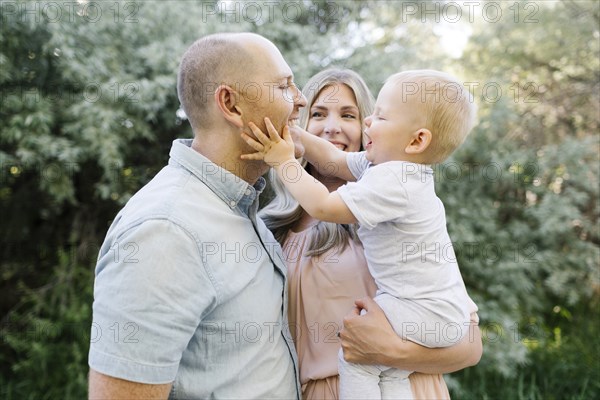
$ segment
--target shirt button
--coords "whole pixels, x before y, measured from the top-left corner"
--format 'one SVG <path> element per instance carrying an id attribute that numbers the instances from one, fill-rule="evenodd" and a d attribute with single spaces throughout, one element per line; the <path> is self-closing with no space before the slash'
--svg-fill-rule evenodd
<path id="1" fill-rule="evenodd" d="M 237 203 L 235 202 L 237 201 L 232 201 L 234 200 L 230 201 L 230 203 L 229 203 L 231 207 L 235 207 Z"/>
<path id="2" fill-rule="evenodd" d="M 245 194 L 246 195 L 248 196 L 252 194 L 250 193 L 252 193 L 250 189 L 248 189 L 250 188 L 246 189 Z"/>

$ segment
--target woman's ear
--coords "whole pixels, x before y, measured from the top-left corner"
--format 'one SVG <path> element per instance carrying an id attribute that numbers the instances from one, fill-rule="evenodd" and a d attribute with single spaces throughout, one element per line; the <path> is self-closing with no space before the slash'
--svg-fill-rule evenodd
<path id="1" fill-rule="evenodd" d="M 432 138 L 432 133 L 427 129 L 423 128 L 414 132 L 411 140 L 405 149 L 406 154 L 418 154 L 422 153 L 427 149 L 431 142 Z"/>
<path id="2" fill-rule="evenodd" d="M 224 118 L 233 125 L 239 128 L 243 128 L 242 111 L 239 102 L 239 96 L 237 92 L 227 85 L 221 85 L 214 91 L 214 99 L 217 106 Z"/>

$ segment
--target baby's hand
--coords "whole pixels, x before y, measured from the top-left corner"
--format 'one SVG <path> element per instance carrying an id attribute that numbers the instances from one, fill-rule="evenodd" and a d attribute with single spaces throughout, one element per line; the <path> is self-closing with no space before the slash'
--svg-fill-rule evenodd
<path id="1" fill-rule="evenodd" d="M 242 138 L 257 152 L 253 153 L 240 155 L 242 159 L 251 160 L 262 160 L 270 166 L 275 166 L 283 164 L 284 162 L 294 158 L 294 144 L 290 135 L 288 125 L 284 126 L 281 137 L 271 122 L 269 118 L 265 118 L 265 122 L 269 136 L 265 135 L 254 123 L 250 122 L 249 126 L 256 138 L 256 140 L 245 133 L 241 134 Z"/>

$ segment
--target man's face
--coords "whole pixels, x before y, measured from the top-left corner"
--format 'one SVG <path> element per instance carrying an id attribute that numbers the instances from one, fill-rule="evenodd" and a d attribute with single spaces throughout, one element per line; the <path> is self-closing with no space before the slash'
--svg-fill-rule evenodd
<path id="1" fill-rule="evenodd" d="M 249 49 L 255 56 L 256 64 L 252 71 L 247 71 L 254 74 L 247 78 L 248 82 L 243 89 L 244 121 L 246 128 L 249 121 L 253 122 L 266 133 L 265 117 L 269 117 L 276 128 L 280 133 L 286 124 L 294 125 L 297 121 L 300 108 L 306 105 L 306 99 L 294 83 L 292 71 L 276 47 L 268 42 L 259 42 L 250 44 Z M 254 136 L 249 129 L 245 129 L 249 135 Z"/>

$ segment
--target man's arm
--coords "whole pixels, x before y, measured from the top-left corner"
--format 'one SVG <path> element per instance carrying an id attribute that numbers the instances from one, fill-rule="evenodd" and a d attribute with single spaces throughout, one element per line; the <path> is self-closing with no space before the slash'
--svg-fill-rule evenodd
<path id="1" fill-rule="evenodd" d="M 294 157 L 294 146 L 287 125 L 283 130 L 283 140 L 270 121 L 266 118 L 266 124 L 269 134 L 268 138 L 255 124 L 249 124 L 258 141 L 245 134 L 241 135 L 247 143 L 258 152 L 241 157 L 247 159 L 262 160 L 274 168 L 279 178 L 291 194 L 300 204 L 304 210 L 314 218 L 324 221 L 339 223 L 354 223 L 358 221 L 337 192 L 330 192 L 323 184 L 312 177 L 300 164 Z"/>
<path id="2" fill-rule="evenodd" d="M 482 344 L 480 332 L 476 322 L 472 321 L 469 332 L 462 341 L 451 347 L 439 348 L 428 348 L 403 339 L 396 334 L 387 319 L 383 311 L 373 299 L 367 298 L 356 301 L 357 306 L 344 320 L 344 326 L 340 334 L 344 356 L 347 361 L 362 364 L 380 364 L 405 370 L 434 374 L 449 373 L 478 364 L 482 354 Z M 360 309 L 364 309 L 368 312 L 360 316 Z"/>
<path id="3" fill-rule="evenodd" d="M 100 327 L 119 326 L 130 327 L 132 334 L 118 340 L 110 335 L 97 335 L 96 340 L 91 341 L 88 362 L 90 367 L 89 386 L 89 397 L 96 399 L 129 398 L 168 398 L 170 383 L 175 380 L 181 359 L 200 322 L 201 311 L 207 309 L 216 295 L 211 281 L 198 266 L 201 262 L 196 241 L 180 226 L 170 221 L 158 219 L 150 219 L 120 232 L 116 241 L 114 231 L 110 231 L 105 244 L 100 252 L 97 269 L 102 272 L 97 274 L 94 285 L 93 324 L 101 332 Z M 134 257 L 118 252 L 127 250 L 134 245 L 136 253 Z M 179 297 L 169 296 L 170 293 L 185 293 Z M 177 262 L 173 262 L 173 256 L 177 254 Z"/>
<path id="4" fill-rule="evenodd" d="M 173 383 L 163 384 L 146 384 L 129 381 L 105 375 L 90 368 L 89 379 L 89 392 L 88 396 L 90 400 L 123 399 L 167 399 Z"/>
<path id="5" fill-rule="evenodd" d="M 346 181 L 356 181 L 356 179 L 348 167 L 346 159 L 347 153 L 337 148 L 331 143 L 315 135 L 309 133 L 298 127 L 291 127 L 290 130 L 294 136 L 300 137 L 304 150 L 304 157 L 309 163 L 315 167 L 320 174 L 326 177 L 334 176 L 342 179 Z"/>

